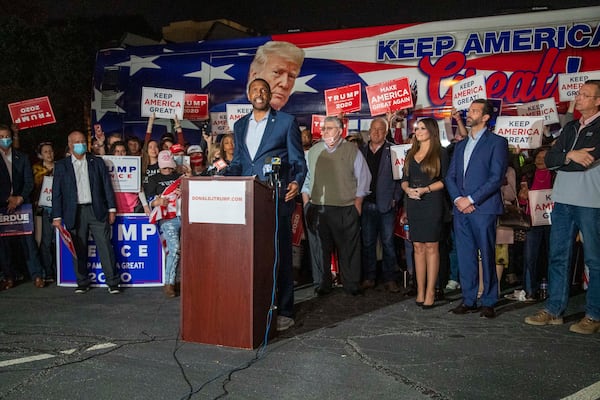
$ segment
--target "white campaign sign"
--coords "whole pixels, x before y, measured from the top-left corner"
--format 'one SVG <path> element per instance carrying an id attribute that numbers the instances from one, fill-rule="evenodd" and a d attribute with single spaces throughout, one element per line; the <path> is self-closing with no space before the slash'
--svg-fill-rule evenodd
<path id="1" fill-rule="evenodd" d="M 391 158 L 393 175 L 393 179 L 397 180 L 402 179 L 403 175 L 403 169 L 405 161 L 406 155 L 412 146 L 411 144 L 403 144 L 401 145 L 394 145 L 390 147 L 391 153 Z"/>
<path id="2" fill-rule="evenodd" d="M 517 105 L 517 112 L 519 116 L 539 116 L 544 118 L 544 125 L 550 125 L 555 123 L 559 123 L 558 113 L 556 104 L 555 100 L 552 96 L 551 98 L 544 99 L 528 103 L 525 103 L 521 105 Z"/>
<path id="3" fill-rule="evenodd" d="M 530 211 L 532 222 L 532 226 L 536 226 L 551 225 L 551 215 L 554 205 L 551 195 L 552 195 L 552 189 L 544 189 L 542 190 L 529 190 L 528 194 Z"/>
<path id="4" fill-rule="evenodd" d="M 107 167 L 113 186 L 113 190 L 116 192 L 127 192 L 136 193 L 140 191 L 141 187 L 141 178 L 140 174 L 141 166 L 141 161 L 139 156 L 102 156 Z"/>
<path id="5" fill-rule="evenodd" d="M 52 207 L 52 194 L 53 176 L 44 176 L 42 184 L 39 198 L 38 202 L 38 206 L 45 207 Z"/>
<path id="6" fill-rule="evenodd" d="M 226 106 L 227 122 L 230 130 L 232 133 L 235 122 L 247 114 L 253 111 L 252 104 L 227 104 Z"/>
<path id="7" fill-rule="evenodd" d="M 487 94 L 486 90 L 485 77 L 482 75 L 477 75 L 470 78 L 463 79 L 452 86 L 452 105 L 458 110 L 467 110 L 472 102 L 477 99 L 487 99 Z"/>
<path id="8" fill-rule="evenodd" d="M 226 181 L 213 180 L 209 181 L 189 181 L 189 203 L 188 213 L 190 223 L 234 224 L 246 225 L 246 220 L 245 210 L 246 202 L 246 185 L 244 181 Z"/>
<path id="9" fill-rule="evenodd" d="M 522 149 L 534 149 L 541 146 L 543 133 L 543 117 L 521 117 L 499 116 L 496 121 L 495 133 L 507 139 L 509 146 L 517 146 Z"/>
<path id="10" fill-rule="evenodd" d="M 156 118 L 174 119 L 176 115 L 181 120 L 183 119 L 183 115 L 185 99 L 185 91 L 150 87 L 142 87 L 141 110 L 141 117 L 150 117 L 154 113 Z"/>
<path id="11" fill-rule="evenodd" d="M 574 73 L 566 74 L 558 74 L 558 81 L 559 101 L 571 101 L 575 99 L 576 92 L 578 94 L 579 89 L 587 80 L 592 79 L 600 79 L 600 71 L 589 71 L 587 72 Z"/>

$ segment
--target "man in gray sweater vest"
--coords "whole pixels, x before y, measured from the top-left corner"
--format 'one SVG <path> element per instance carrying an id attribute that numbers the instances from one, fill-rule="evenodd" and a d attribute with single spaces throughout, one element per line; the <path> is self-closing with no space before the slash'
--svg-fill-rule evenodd
<path id="1" fill-rule="evenodd" d="M 342 121 L 336 117 L 326 117 L 322 131 L 323 140 L 312 147 L 307 154 L 308 172 L 302 190 L 307 228 L 317 236 L 318 240 L 309 243 L 311 252 L 317 256 L 312 259 L 319 260 L 313 266 L 313 278 L 316 286 L 315 291 L 319 296 L 331 292 L 332 282 L 330 264 L 332 252 L 337 249 L 340 271 L 345 291 L 353 295 L 360 294 L 361 259 L 360 248 L 360 219 L 363 199 L 369 192 L 371 177 L 368 166 L 364 157 L 354 144 L 345 141 L 342 137 Z"/>

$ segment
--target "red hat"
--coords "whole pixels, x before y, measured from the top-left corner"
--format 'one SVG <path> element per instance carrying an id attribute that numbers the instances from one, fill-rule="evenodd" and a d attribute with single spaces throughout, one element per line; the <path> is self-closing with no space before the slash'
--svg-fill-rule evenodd
<path id="1" fill-rule="evenodd" d="M 184 152 L 185 150 L 184 146 L 180 144 L 173 144 L 170 148 L 169 150 L 175 155 L 178 153 Z"/>

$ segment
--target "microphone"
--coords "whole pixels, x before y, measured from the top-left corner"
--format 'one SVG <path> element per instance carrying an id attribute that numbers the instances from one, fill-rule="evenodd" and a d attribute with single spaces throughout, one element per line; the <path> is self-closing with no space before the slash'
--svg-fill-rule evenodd
<path id="1" fill-rule="evenodd" d="M 212 176 L 217 175 L 223 170 L 227 167 L 227 163 L 222 159 L 217 159 L 214 163 L 207 168 L 201 175 L 204 176 Z"/>
<path id="2" fill-rule="evenodd" d="M 280 183 L 280 179 L 279 174 L 281 167 L 281 158 L 278 156 L 273 156 L 272 159 L 271 164 L 273 171 L 273 178 L 275 182 L 279 185 Z"/>

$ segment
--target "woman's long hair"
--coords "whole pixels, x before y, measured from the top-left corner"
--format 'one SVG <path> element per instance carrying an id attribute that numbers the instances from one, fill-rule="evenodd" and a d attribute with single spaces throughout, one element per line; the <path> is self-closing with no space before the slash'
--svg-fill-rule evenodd
<path id="1" fill-rule="evenodd" d="M 430 143 L 428 151 L 424 158 L 420 164 L 421 171 L 426 174 L 432 179 L 440 175 L 441 169 L 441 146 L 438 123 L 434 118 L 422 118 L 417 123 L 423 123 L 430 135 Z M 412 146 L 406 156 L 403 171 L 408 177 L 410 160 L 411 162 L 420 148 L 420 142 L 416 139 L 416 135 L 413 135 Z"/>

